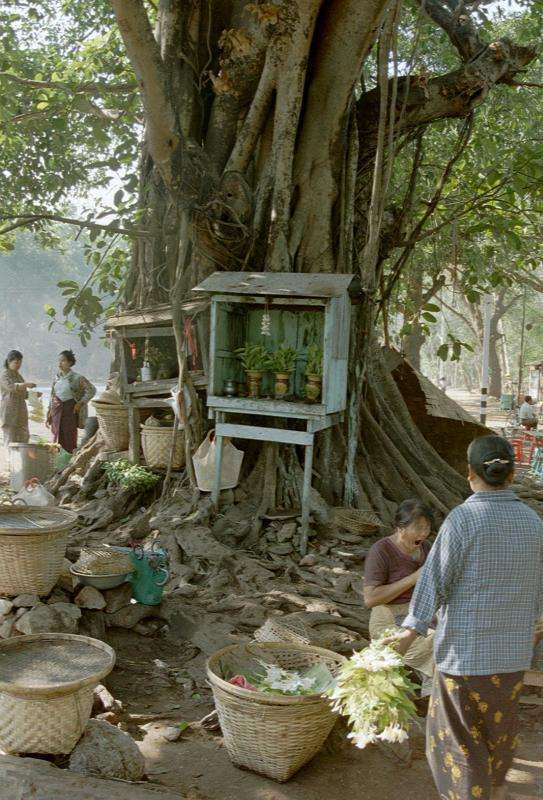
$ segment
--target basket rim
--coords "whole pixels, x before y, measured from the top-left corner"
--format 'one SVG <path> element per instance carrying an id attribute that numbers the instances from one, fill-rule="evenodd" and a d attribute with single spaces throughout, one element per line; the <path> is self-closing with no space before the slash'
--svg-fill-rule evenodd
<path id="1" fill-rule="evenodd" d="M 289 642 L 250 642 L 243 644 L 234 644 L 221 649 L 208 658 L 206 662 L 206 672 L 212 686 L 219 688 L 228 694 L 241 699 L 247 699 L 253 702 L 265 705 L 293 706 L 298 705 L 309 705 L 327 701 L 320 694 L 297 696 L 291 696 L 276 694 L 268 694 L 263 692 L 244 689 L 233 685 L 219 676 L 213 671 L 215 662 L 230 652 L 257 646 L 261 650 L 277 651 L 288 649 L 292 651 L 319 654 L 328 657 L 332 657 L 340 663 L 344 663 L 348 660 L 343 656 L 330 650 L 312 645 L 306 645 Z"/>
<path id="2" fill-rule="evenodd" d="M 24 684 L 10 683 L 5 682 L 0 679 L 0 692 L 26 699 L 53 697 L 71 693 L 97 684 L 103 678 L 111 672 L 116 662 L 116 654 L 114 649 L 104 642 L 90 637 L 76 634 L 58 633 L 40 633 L 36 634 L 11 637 L 0 642 L 0 658 L 3 652 L 13 648 L 18 648 L 29 642 L 63 641 L 68 642 L 72 641 L 85 642 L 90 646 L 105 653 L 109 657 L 106 665 L 89 677 L 60 683 L 55 686 L 47 685 L 39 685 L 30 687 Z"/>
<path id="3" fill-rule="evenodd" d="M 4 537 L 13 535 L 24 536 L 33 536 L 65 531 L 73 527 L 77 519 L 77 514 L 69 510 L 65 509 L 42 507 L 22 506 L 16 505 L 8 506 L 0 504 L 0 537 Z M 56 514 L 60 514 L 65 515 L 66 519 L 57 523 L 53 523 L 48 527 L 22 528 L 15 527 L 5 528 L 2 527 L 2 514 L 7 513 L 32 513 L 32 511 L 49 516 Z"/>

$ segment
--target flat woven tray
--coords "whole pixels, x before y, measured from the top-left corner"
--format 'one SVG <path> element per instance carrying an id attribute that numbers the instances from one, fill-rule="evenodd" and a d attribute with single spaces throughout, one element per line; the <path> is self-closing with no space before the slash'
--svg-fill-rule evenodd
<path id="1" fill-rule="evenodd" d="M 109 576 L 126 574 L 133 571 L 134 567 L 130 558 L 127 554 L 112 549 L 104 545 L 91 548 L 82 548 L 79 559 L 73 566 L 74 572 L 84 575 L 95 576 Z"/>
<path id="2" fill-rule="evenodd" d="M 71 511 L 54 508 L 43 508 L 20 506 L 7 503 L 0 505 L 0 535 L 34 535 L 41 532 L 46 533 L 53 531 L 57 532 L 72 527 L 77 519 L 76 515 Z"/>
<path id="3" fill-rule="evenodd" d="M 14 637 L 0 642 L 0 691 L 23 697 L 41 695 L 61 694 L 90 685 L 95 684 L 112 670 L 115 662 L 115 654 L 112 648 L 103 642 L 88 637 L 69 634 L 48 634 Z"/>

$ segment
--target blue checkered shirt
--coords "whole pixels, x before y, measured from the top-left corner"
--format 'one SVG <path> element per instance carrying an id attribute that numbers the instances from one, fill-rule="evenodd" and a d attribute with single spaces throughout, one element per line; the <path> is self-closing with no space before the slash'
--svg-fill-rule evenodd
<path id="1" fill-rule="evenodd" d="M 519 500 L 511 489 L 476 493 L 449 514 L 426 561 L 412 598 L 408 615 L 402 625 L 424 635 L 437 612 L 438 620 L 434 643 L 436 666 L 442 672 L 454 675 L 479 675 L 514 672 L 529 668 L 532 659 L 534 627 L 543 610 L 543 523 L 535 512 Z"/>

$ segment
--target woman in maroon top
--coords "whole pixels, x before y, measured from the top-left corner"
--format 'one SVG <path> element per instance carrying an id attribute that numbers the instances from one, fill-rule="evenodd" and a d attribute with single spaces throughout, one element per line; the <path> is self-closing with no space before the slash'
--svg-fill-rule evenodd
<path id="1" fill-rule="evenodd" d="M 394 533 L 373 544 L 366 558 L 364 581 L 364 600 L 366 607 L 371 608 L 370 625 L 370 635 L 373 640 L 400 625 L 407 613 L 414 588 L 431 547 L 428 538 L 432 530 L 433 512 L 418 499 L 410 499 L 401 503 L 397 510 Z M 433 651 L 433 630 L 426 637 L 418 636 L 407 653 L 404 662 L 422 673 L 423 677 L 432 678 L 434 668 Z M 423 695 L 429 691 L 429 681 L 423 681 Z"/>

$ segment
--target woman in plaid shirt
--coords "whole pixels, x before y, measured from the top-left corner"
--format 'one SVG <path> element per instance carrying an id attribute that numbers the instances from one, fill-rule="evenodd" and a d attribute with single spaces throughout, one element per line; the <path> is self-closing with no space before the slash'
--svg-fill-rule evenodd
<path id="1" fill-rule="evenodd" d="M 436 668 L 427 724 L 427 756 L 440 797 L 446 800 L 502 800 L 506 795 L 505 778 L 514 756 L 518 726 L 518 698 L 523 685 L 523 672 L 531 666 L 536 624 L 543 610 L 543 523 L 535 512 L 519 500 L 510 487 L 514 473 L 514 455 L 510 444 L 499 436 L 486 436 L 475 440 L 468 449 L 469 481 L 473 494 L 447 517 L 422 571 L 403 625 L 405 630 L 396 641 L 398 652 L 405 653 L 417 635 L 424 635 L 437 612 L 438 621 L 434 642 Z"/>

